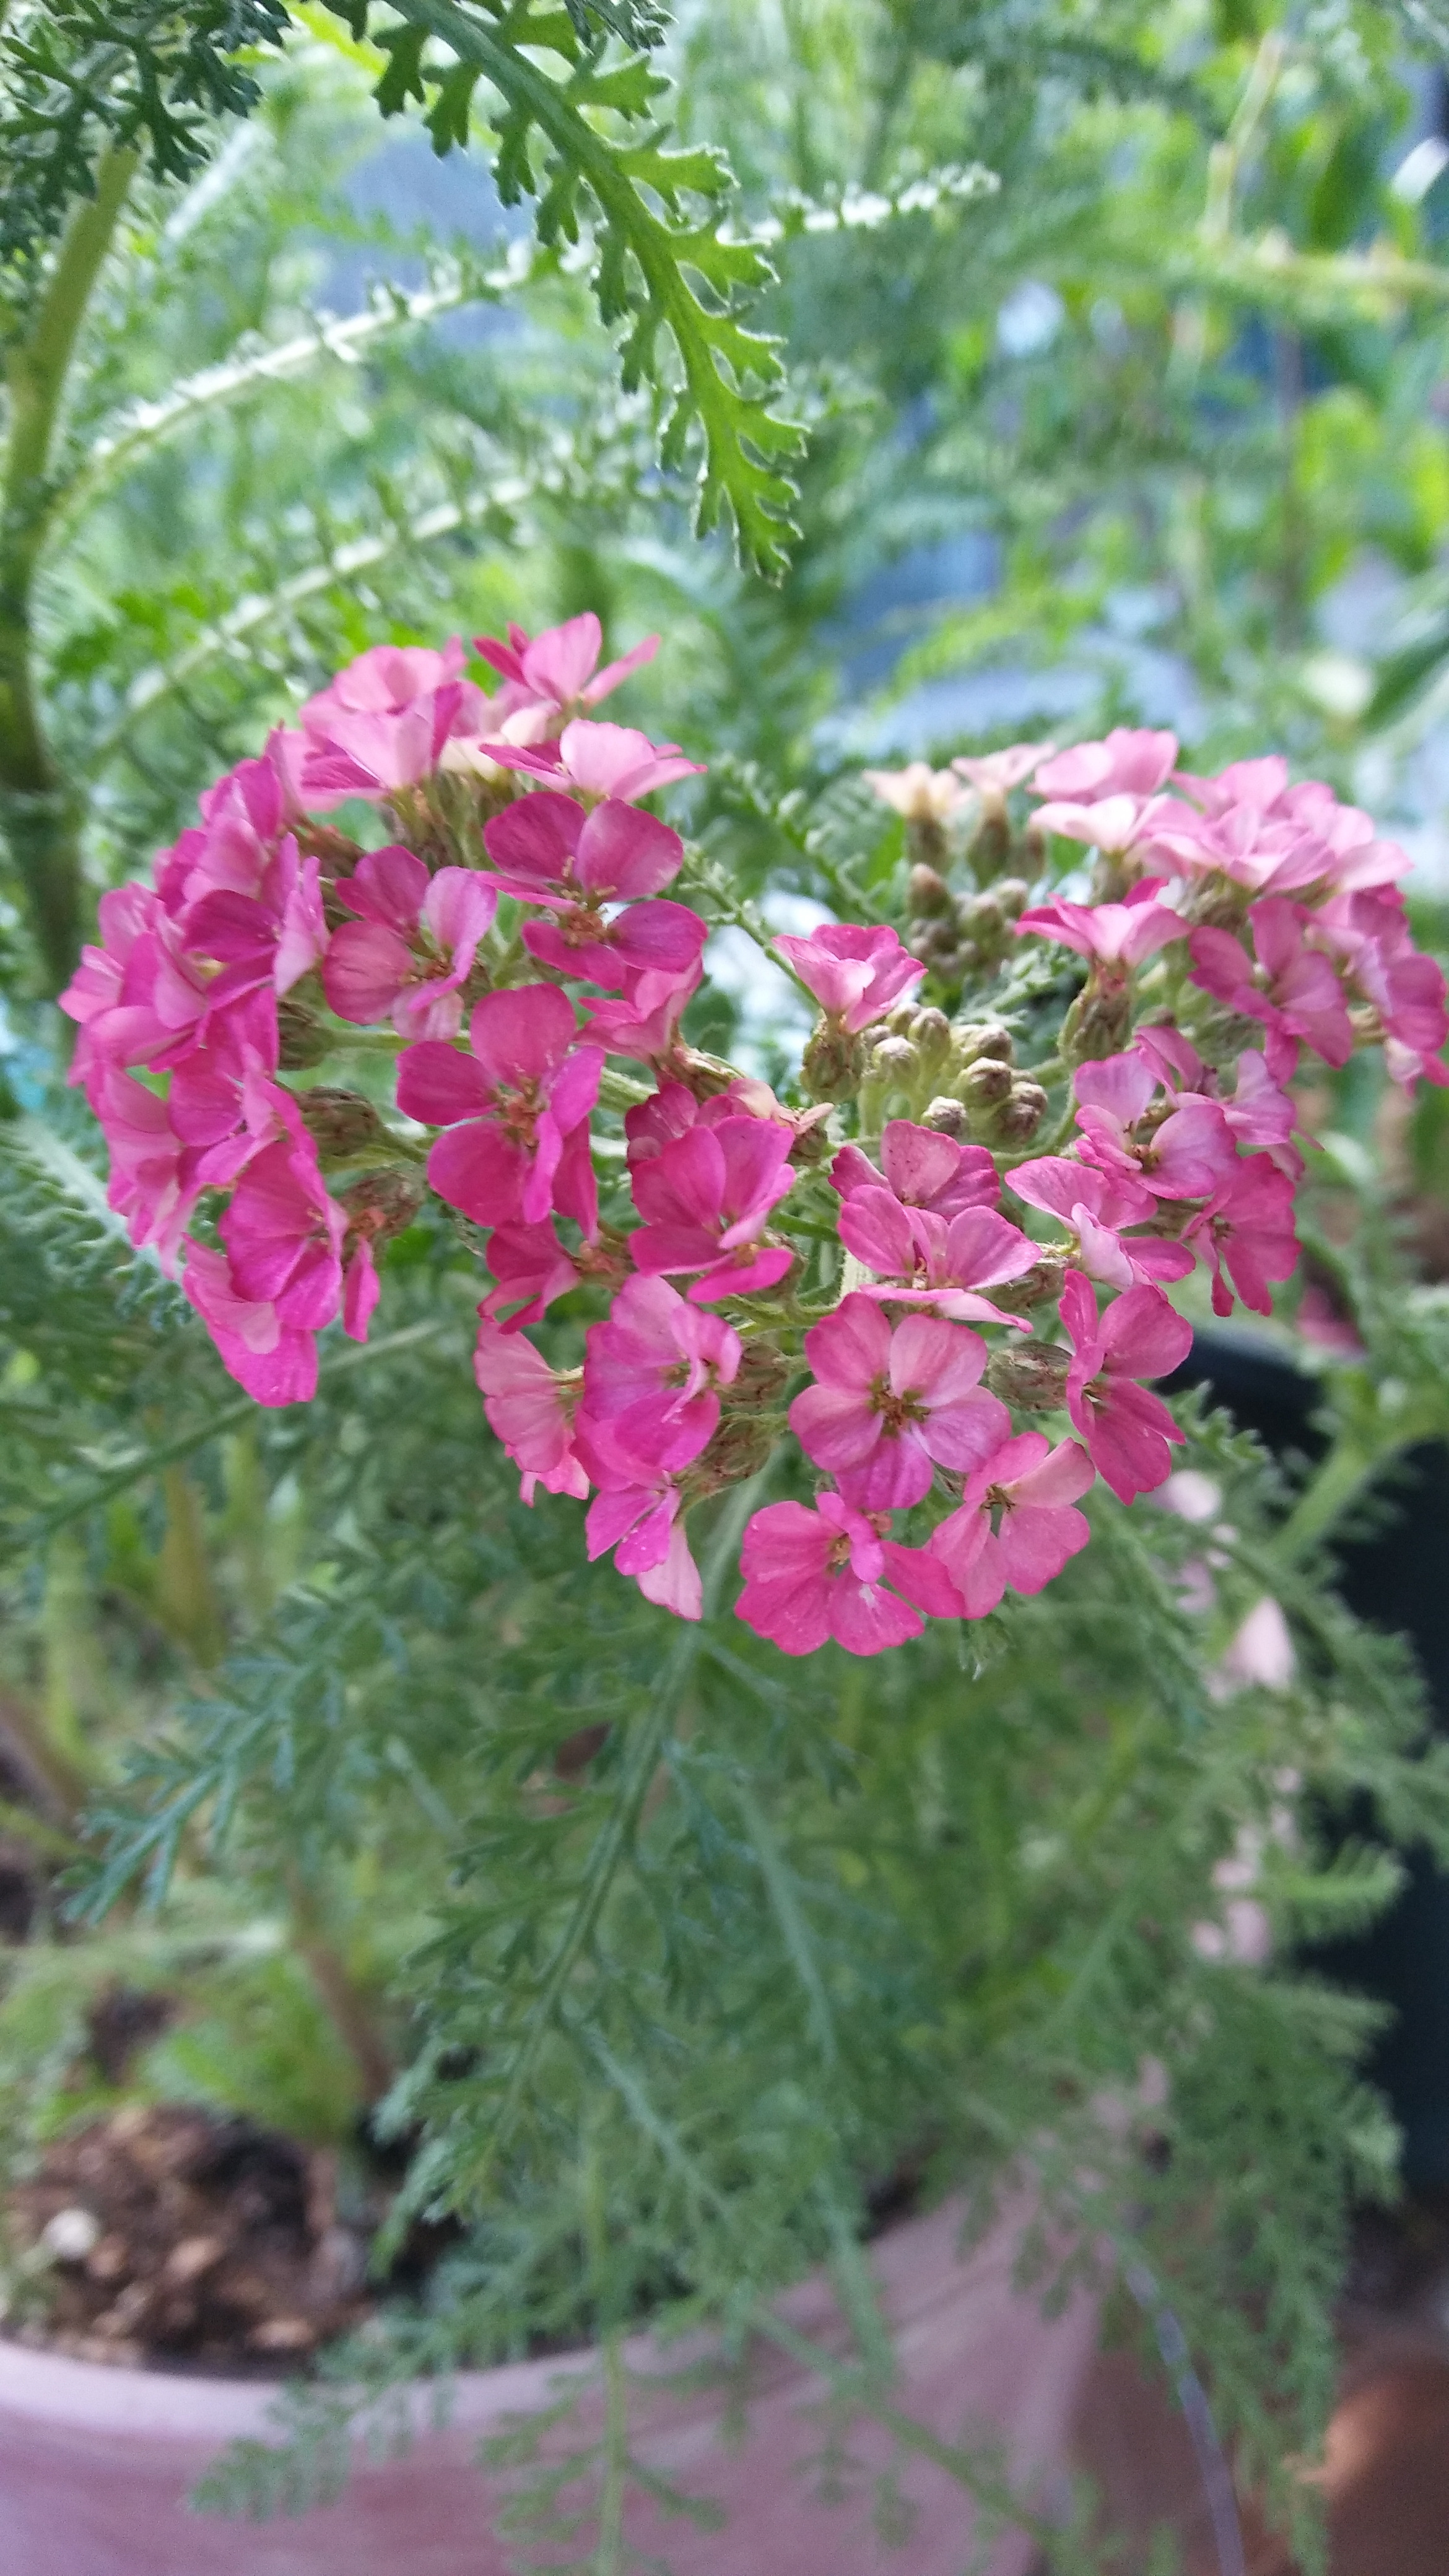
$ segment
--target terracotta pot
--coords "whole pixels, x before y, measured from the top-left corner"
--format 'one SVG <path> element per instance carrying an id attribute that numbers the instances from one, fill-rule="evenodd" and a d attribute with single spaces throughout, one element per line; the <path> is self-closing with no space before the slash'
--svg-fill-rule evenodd
<path id="1" fill-rule="evenodd" d="M 462 2376 L 446 2430 L 422 2427 L 405 2456 L 383 2463 L 360 2461 L 342 2500 L 298 2518 L 258 2524 L 192 2516 L 184 2500 L 197 2475 L 237 2436 L 268 2438 L 273 2389 L 255 2384 L 107 2368 L 0 2343 L 0 2567 L 22 2576 L 506 2576 L 508 2558 L 492 2527 L 504 2491 L 471 2465 L 478 2440 L 550 2400 L 566 2372 L 589 2364 L 586 2354 Z M 823 2501 L 808 2466 L 823 2447 L 822 2384 L 771 2345 L 760 2349 L 742 2438 L 726 2438 L 718 2392 L 647 2389 L 633 2411 L 633 2446 L 639 2458 L 689 2494 L 717 2499 L 729 2518 L 714 2532 L 631 2498 L 628 2539 L 666 2560 L 674 2576 L 955 2576 L 971 2558 L 976 2517 L 965 2491 L 944 2471 L 917 2457 L 904 2462 L 899 2489 L 916 2514 L 908 2547 L 887 2545 L 872 2526 L 872 2475 L 891 2460 L 891 2437 L 866 2420 L 850 2428 L 851 2491 Z M 957 2214 L 949 2206 L 894 2229 L 872 2251 L 899 2358 L 890 2402 L 951 2442 L 969 2428 L 1001 2442 L 1017 2482 L 1047 2504 L 1060 2492 L 1072 2406 L 1095 2341 L 1095 2313 L 1084 2298 L 1050 2324 L 1010 2287 L 1020 2210 L 962 2262 L 956 2255 Z M 780 2303 L 795 2329 L 843 2352 L 848 2342 L 829 2287 L 812 2278 Z M 1026 2576 L 1033 2552 L 1022 2534 L 1005 2534 L 989 2560 L 990 2576 Z M 641 2338 L 627 2353 L 632 2372 L 678 2370 L 681 2359 Z"/>

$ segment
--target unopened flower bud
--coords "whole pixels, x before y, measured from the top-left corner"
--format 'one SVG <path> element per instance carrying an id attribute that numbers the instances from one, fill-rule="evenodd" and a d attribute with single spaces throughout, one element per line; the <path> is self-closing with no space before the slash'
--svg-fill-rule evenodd
<path id="1" fill-rule="evenodd" d="M 979 881 L 984 883 L 999 873 L 1008 861 L 1011 849 L 1011 829 L 1004 809 L 997 803 L 983 811 L 981 822 L 968 850 L 969 862 Z"/>
<path id="2" fill-rule="evenodd" d="M 936 869 L 919 861 L 910 869 L 907 897 L 908 911 L 915 916 L 924 917 L 940 915 L 949 910 L 951 898 L 948 886 Z"/>
<path id="3" fill-rule="evenodd" d="M 944 1012 L 931 1005 L 917 1011 L 910 1034 L 922 1065 L 931 1071 L 944 1062 L 951 1051 L 952 1035 L 950 1024 Z"/>
<path id="4" fill-rule="evenodd" d="M 924 957 L 938 973 L 946 972 L 947 962 L 959 955 L 959 940 L 955 922 L 948 919 L 931 924 L 920 935 L 922 944 L 912 952 Z"/>
<path id="5" fill-rule="evenodd" d="M 289 996 L 278 1003 L 279 1067 L 283 1070 L 303 1070 L 319 1064 L 330 1054 L 336 1041 L 323 1029 L 316 1016 L 306 1005 Z"/>
<path id="6" fill-rule="evenodd" d="M 747 1341 L 734 1382 L 725 1393 L 725 1400 L 730 1413 L 752 1413 L 765 1410 L 773 1405 L 787 1381 L 790 1370 L 784 1355 L 772 1342 L 758 1339 Z"/>
<path id="7" fill-rule="evenodd" d="M 995 1284 L 991 1291 L 992 1300 L 1008 1312 L 1019 1313 L 1045 1303 L 1057 1304 L 1061 1296 L 1067 1265 L 1067 1255 L 1044 1253 L 1027 1272 L 1008 1282 Z"/>
<path id="8" fill-rule="evenodd" d="M 798 1121 L 787 1159 L 797 1169 L 811 1168 L 829 1158 L 836 1150 L 836 1142 L 832 1139 L 829 1128 L 829 1104 L 821 1103 L 811 1111 L 798 1113 Z"/>
<path id="9" fill-rule="evenodd" d="M 993 890 L 994 902 L 1007 920 L 1015 921 L 1026 907 L 1030 897 L 1030 886 L 1022 879 L 1013 877 L 1000 880 Z"/>
<path id="10" fill-rule="evenodd" d="M 977 1113 L 995 1109 L 1010 1095 L 1013 1079 L 1010 1066 L 996 1058 L 981 1058 L 966 1069 L 959 1079 L 958 1087 L 959 1095 L 970 1112 Z"/>
<path id="11" fill-rule="evenodd" d="M 915 1045 L 905 1036 L 887 1035 L 878 1041 L 873 1051 L 870 1070 L 872 1079 L 879 1081 L 886 1080 L 903 1087 L 912 1087 L 920 1072 L 920 1060 Z"/>
<path id="12" fill-rule="evenodd" d="M 384 1140 L 385 1131 L 374 1107 L 363 1095 L 346 1089 L 319 1085 L 298 1096 L 298 1105 L 304 1126 L 317 1145 L 319 1159 L 324 1167 L 346 1163 Z"/>
<path id="13" fill-rule="evenodd" d="M 1047 856 L 1047 834 L 1033 816 L 1026 824 L 1021 837 L 1020 850 L 1022 864 L 1033 882 L 1039 877 L 1045 865 Z"/>
<path id="14" fill-rule="evenodd" d="M 1048 1095 L 1041 1085 L 1018 1076 L 997 1112 L 996 1131 L 1003 1143 L 1010 1145 L 1024 1143 L 1034 1135 L 1048 1107 Z"/>
<path id="15" fill-rule="evenodd" d="M 913 997 L 895 1004 L 886 1016 L 884 1025 L 887 1032 L 896 1036 L 911 1037 L 917 1015 L 917 1005 Z"/>
<path id="16" fill-rule="evenodd" d="M 1032 1342 L 994 1351 L 988 1361 L 985 1376 L 987 1385 L 1002 1401 L 1028 1411 L 1050 1411 L 1064 1407 L 1070 1362 L 1069 1354 L 1062 1348 Z"/>
<path id="17" fill-rule="evenodd" d="M 860 1037 L 821 1020 L 806 1047 L 802 1063 L 802 1086 L 813 1099 L 824 1101 L 842 1101 L 855 1096 L 866 1068 L 866 1050 Z"/>
<path id="18" fill-rule="evenodd" d="M 670 1059 L 670 1077 L 680 1082 L 698 1099 L 707 1099 L 724 1093 L 738 1077 L 736 1069 L 725 1061 L 681 1042 L 676 1045 Z"/>
<path id="19" fill-rule="evenodd" d="M 1063 1024 L 1059 1051 L 1064 1061 L 1072 1065 L 1104 1059 L 1121 1051 L 1128 1041 L 1131 1024 L 1131 992 L 1127 983 L 1103 986 L 1090 981 L 1072 1002 Z"/>
<path id="20" fill-rule="evenodd" d="M 351 1233 L 379 1244 L 405 1231 L 415 1221 L 426 1195 L 424 1184 L 411 1173 L 393 1167 L 368 1175 L 337 1194 L 340 1205 L 347 1211 Z"/>
<path id="21" fill-rule="evenodd" d="M 970 1066 L 982 1058 L 992 1058 L 1009 1065 L 1014 1061 L 1014 1041 L 1010 1033 L 999 1024 L 986 1022 L 965 1022 L 955 1024 L 953 1035 L 953 1050 L 957 1060 L 962 1066 Z"/>
<path id="22" fill-rule="evenodd" d="M 764 1466 L 776 1444 L 778 1429 L 775 1423 L 748 1413 L 731 1412 L 723 1417 L 705 1450 L 688 1473 L 688 1483 L 699 1495 L 708 1495 L 751 1476 Z"/>
<path id="23" fill-rule="evenodd" d="M 293 827 L 299 851 L 303 857 L 314 856 L 318 858 L 323 881 L 353 874 L 364 853 L 361 845 L 344 833 L 324 823 L 307 818 Z"/>
<path id="24" fill-rule="evenodd" d="M 923 1114 L 921 1122 L 928 1129 L 959 1139 L 966 1137 L 969 1125 L 968 1113 L 963 1101 L 942 1096 L 932 1100 Z"/>

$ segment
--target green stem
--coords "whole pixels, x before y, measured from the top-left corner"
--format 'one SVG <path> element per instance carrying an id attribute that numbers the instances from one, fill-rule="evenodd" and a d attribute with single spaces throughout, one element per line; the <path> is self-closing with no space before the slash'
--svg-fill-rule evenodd
<path id="1" fill-rule="evenodd" d="M 1353 1433 L 1342 1433 L 1317 1469 L 1278 1534 L 1275 1551 L 1291 1563 L 1297 1561 L 1315 1546 L 1358 1496 L 1392 1451 L 1413 1434 L 1396 1435 L 1393 1441 L 1370 1446 Z"/>
<path id="2" fill-rule="evenodd" d="M 82 923 L 81 792 L 63 772 L 46 735 L 34 678 L 33 589 L 54 496 L 50 465 L 65 384 L 87 306 L 109 250 L 136 164 L 135 152 L 110 149 L 99 164 L 95 197 L 81 205 L 69 225 L 33 325 L 10 353 L 7 368 L 9 433 L 0 501 L 0 812 L 40 955 L 45 990 L 57 994 L 68 981 L 79 950 Z"/>

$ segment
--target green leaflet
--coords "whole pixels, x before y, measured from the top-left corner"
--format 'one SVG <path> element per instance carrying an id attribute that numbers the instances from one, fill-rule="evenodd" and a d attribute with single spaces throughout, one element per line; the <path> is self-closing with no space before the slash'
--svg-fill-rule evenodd
<path id="1" fill-rule="evenodd" d="M 389 61 L 375 92 L 384 116 L 418 101 L 440 155 L 467 141 L 474 92 L 481 78 L 498 97 L 496 178 L 504 202 L 535 196 L 539 237 L 546 246 L 578 242 L 586 221 L 595 228 L 594 292 L 604 321 L 622 326 L 621 359 L 625 389 L 652 382 L 662 394 L 661 461 L 677 469 L 694 434 L 703 442 L 695 516 L 700 533 L 730 520 L 742 558 L 769 578 L 786 568 L 795 487 L 785 464 L 805 443 L 802 427 L 770 408 L 784 375 L 777 341 L 748 326 L 748 304 L 775 276 L 759 242 L 730 237 L 723 222 L 735 185 L 724 157 L 711 149 L 670 150 L 651 113 L 664 84 L 642 56 L 608 66 L 597 47 L 581 47 L 573 15 L 532 1 L 398 0 L 397 23 L 372 32 Z M 328 0 L 360 39 L 368 33 L 370 0 Z M 598 120 L 621 119 L 636 132 L 620 140 Z M 563 69 L 554 77 L 531 57 L 551 54 Z M 661 335 L 674 346 L 673 368 L 660 350 Z M 432 51 L 436 39 L 452 59 Z"/>

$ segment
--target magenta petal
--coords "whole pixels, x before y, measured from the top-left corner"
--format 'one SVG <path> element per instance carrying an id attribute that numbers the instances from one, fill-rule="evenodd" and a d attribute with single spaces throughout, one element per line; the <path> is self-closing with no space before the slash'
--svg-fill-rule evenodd
<path id="1" fill-rule="evenodd" d="M 583 808 L 571 798 L 550 791 L 539 791 L 519 798 L 485 825 L 483 839 L 490 859 L 503 871 L 539 888 L 571 879 L 572 865 L 587 819 Z"/>
<path id="2" fill-rule="evenodd" d="M 631 904 L 613 924 L 613 944 L 625 966 L 642 971 L 662 971 L 672 975 L 688 973 L 698 959 L 707 933 L 707 924 L 685 905 L 667 901 L 650 900 Z"/>
<path id="3" fill-rule="evenodd" d="M 343 924 L 333 935 L 322 965 L 323 988 L 329 1006 L 338 1017 L 360 1025 L 385 1021 L 412 972 L 413 960 L 408 945 L 395 931 L 368 919 Z"/>
<path id="4" fill-rule="evenodd" d="M 1074 1205 L 1083 1203 L 1094 1212 L 1099 1208 L 1104 1188 L 1101 1176 L 1089 1168 L 1062 1157 L 1050 1156 L 1024 1162 L 1007 1175 L 1006 1186 L 1025 1202 L 1070 1224 Z"/>
<path id="5" fill-rule="evenodd" d="M 492 1089 L 515 1089 L 528 1079 L 540 1080 L 562 1062 L 576 1034 L 575 1013 L 566 996 L 553 985 L 529 985 L 486 994 L 474 1008 L 470 1023 L 471 1048 Z"/>
<path id="6" fill-rule="evenodd" d="M 652 816 L 631 805 L 610 797 L 599 804 L 588 818 L 578 844 L 577 882 L 595 894 L 629 899 L 653 895 L 674 879 L 683 863 L 683 845 L 678 834 Z"/>
<path id="7" fill-rule="evenodd" d="M 934 1410 L 919 1428 L 919 1437 L 929 1457 L 952 1471 L 968 1473 L 982 1465 L 1010 1434 L 1011 1422 L 1005 1406 L 996 1398 L 979 1389 L 958 1401 Z"/>
<path id="8" fill-rule="evenodd" d="M 848 1295 L 835 1310 L 809 1329 L 805 1337 L 805 1355 L 817 1378 L 826 1384 L 861 1394 L 890 1366 L 891 1329 L 875 1304 L 858 1293 Z"/>
<path id="9" fill-rule="evenodd" d="M 932 1460 L 921 1440 L 919 1426 L 907 1425 L 896 1435 L 880 1438 L 872 1451 L 855 1465 L 843 1465 L 835 1471 L 841 1496 L 861 1513 L 874 1513 L 906 1508 L 921 1500 L 930 1489 L 933 1475 Z"/>
<path id="10" fill-rule="evenodd" d="M 891 1190 L 876 1186 L 853 1189 L 843 1202 L 837 1224 L 841 1242 L 865 1267 L 885 1278 L 911 1280 L 915 1271 L 915 1244 L 907 1213 Z"/>
<path id="11" fill-rule="evenodd" d="M 562 1066 L 548 1089 L 549 1111 L 563 1133 L 571 1130 L 589 1115 L 596 1102 L 604 1064 L 604 1051 L 596 1046 L 580 1045 Z"/>
<path id="12" fill-rule="evenodd" d="M 363 919 L 405 935 L 415 929 L 430 884 L 427 868 L 415 854 L 398 844 L 365 853 L 357 864 L 352 878 L 338 881 L 337 892 Z"/>
<path id="13" fill-rule="evenodd" d="M 397 1068 L 397 1105 L 402 1114 L 424 1125 L 446 1127 L 465 1119 L 475 1119 L 493 1106 L 493 1092 L 476 1060 L 441 1041 L 423 1041 L 401 1052 Z"/>
<path id="14" fill-rule="evenodd" d="M 831 1472 L 857 1464 L 868 1456 L 880 1438 L 880 1418 L 870 1407 L 863 1389 L 817 1384 L 806 1387 L 789 1408 L 789 1426 L 813 1462 Z"/>
<path id="15" fill-rule="evenodd" d="M 964 1328 L 929 1316 L 911 1314 L 896 1329 L 891 1344 L 888 1365 L 890 1386 L 899 1397 L 914 1393 L 933 1406 L 952 1403 L 976 1387 L 986 1362 L 986 1348 L 979 1336 Z"/>
<path id="16" fill-rule="evenodd" d="M 1067 1561 L 1087 1545 L 1092 1531 L 1084 1515 L 1070 1507 L 1028 1507 L 1005 1512 L 999 1542 L 1004 1577 L 1014 1590 L 1028 1596 L 1036 1594 L 1058 1575 Z"/>
<path id="17" fill-rule="evenodd" d="M 871 1656 L 903 1643 L 920 1634 L 923 1622 L 917 1612 L 883 1589 L 860 1584 L 851 1576 L 842 1576 L 832 1588 L 829 1607 L 831 1633 L 846 1650 L 858 1656 Z"/>
<path id="18" fill-rule="evenodd" d="M 754 1294 L 776 1285 L 789 1268 L 793 1256 L 787 1246 L 759 1245 L 735 1252 L 727 1259 L 719 1262 L 692 1283 L 686 1293 L 691 1304 L 700 1305 L 711 1303 L 727 1296 Z"/>
<path id="19" fill-rule="evenodd" d="M 941 1556 L 926 1549 L 909 1547 L 887 1539 L 882 1545 L 885 1568 L 892 1585 L 916 1607 L 934 1617 L 960 1617 L 964 1611 L 961 1596 Z"/>
<path id="20" fill-rule="evenodd" d="M 422 916 L 443 948 L 453 957 L 455 970 L 467 974 L 478 942 L 492 925 L 499 895 L 495 884 L 473 869 L 448 866 L 439 869 L 430 883 L 422 907 Z"/>
<path id="21" fill-rule="evenodd" d="M 882 1165 L 888 1183 L 899 1199 L 920 1205 L 929 1204 L 940 1191 L 946 1190 L 957 1175 L 961 1149 L 953 1139 L 904 1120 L 887 1121 L 882 1137 Z"/>
<path id="22" fill-rule="evenodd" d="M 476 1222 L 488 1226 L 517 1224 L 522 1221 L 522 1195 L 528 1160 L 522 1150 L 504 1137 L 492 1120 L 480 1119 L 451 1127 L 435 1142 L 428 1159 L 427 1178 L 439 1196 Z"/>

